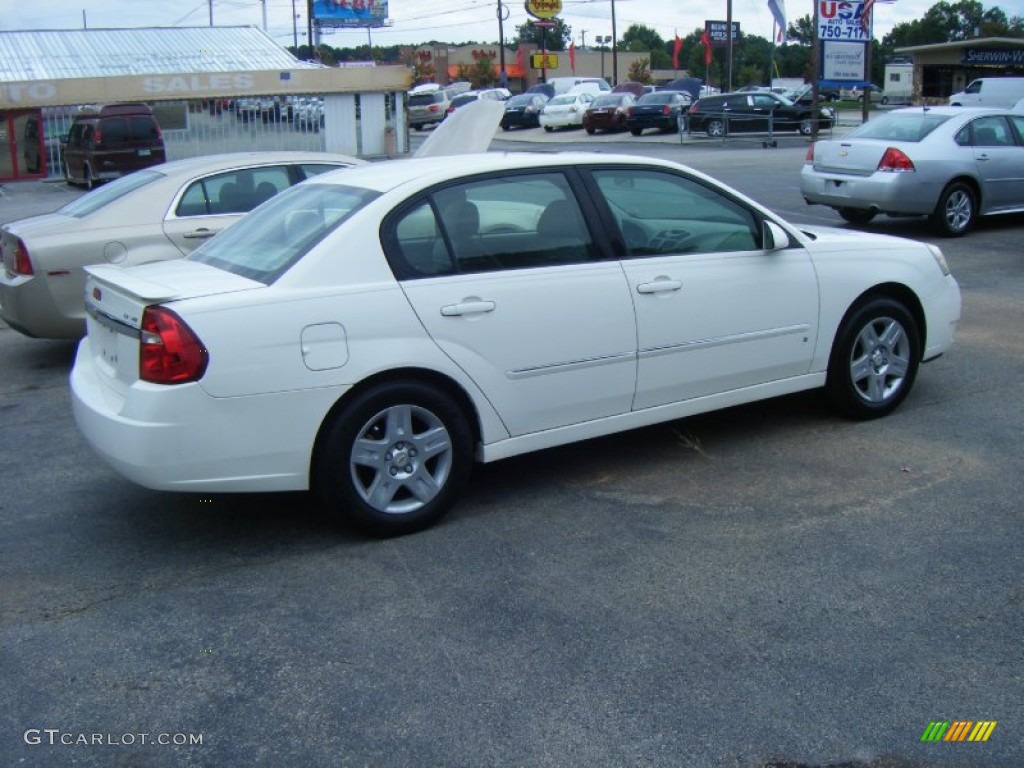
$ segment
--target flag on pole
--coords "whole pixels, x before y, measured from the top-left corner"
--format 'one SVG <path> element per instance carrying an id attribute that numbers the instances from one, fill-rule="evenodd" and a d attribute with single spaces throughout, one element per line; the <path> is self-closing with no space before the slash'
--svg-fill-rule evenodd
<path id="1" fill-rule="evenodd" d="M 575 59 L 576 61 L 574 41 L 570 41 L 569 50 L 569 57 L 571 70 L 574 75 L 575 73 Z"/>
<path id="2" fill-rule="evenodd" d="M 875 0 L 864 0 L 861 18 L 861 24 L 864 31 L 870 33 L 871 29 L 870 22 L 870 14 Z"/>
<path id="3" fill-rule="evenodd" d="M 704 62 L 706 67 L 710 65 L 712 58 L 711 42 L 706 28 L 702 34 L 700 40 L 701 43 L 704 47 Z"/>
<path id="4" fill-rule="evenodd" d="M 778 39 L 779 43 L 784 43 L 786 38 L 787 25 L 785 5 L 785 0 L 768 0 L 768 6 L 779 28 Z"/>
<path id="5" fill-rule="evenodd" d="M 673 69 L 679 69 L 679 58 L 682 47 L 682 40 L 676 33 L 674 44 L 672 58 Z"/>

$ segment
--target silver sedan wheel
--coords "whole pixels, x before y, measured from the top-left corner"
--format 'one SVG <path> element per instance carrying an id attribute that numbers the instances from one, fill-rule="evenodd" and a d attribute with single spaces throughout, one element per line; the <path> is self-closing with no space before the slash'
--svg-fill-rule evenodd
<path id="1" fill-rule="evenodd" d="M 407 404 L 397 404 L 386 408 L 375 415 L 359 429 L 351 451 L 350 472 L 354 489 L 366 504 L 380 512 L 390 514 L 406 514 L 416 511 L 433 500 L 444 488 L 452 470 L 453 445 L 447 429 L 439 417 L 424 407 Z"/>
<path id="2" fill-rule="evenodd" d="M 895 396 L 902 387 L 911 364 L 911 346 L 906 330 L 898 321 L 890 317 L 875 317 L 860 330 L 854 342 L 849 363 L 850 369 L 850 379 L 857 394 L 865 401 L 873 405 L 882 405 Z"/>
<path id="3" fill-rule="evenodd" d="M 944 202 L 943 211 L 946 228 L 951 234 L 965 232 L 971 223 L 974 215 L 974 201 L 967 189 L 963 187 L 959 187 L 951 191 Z"/>

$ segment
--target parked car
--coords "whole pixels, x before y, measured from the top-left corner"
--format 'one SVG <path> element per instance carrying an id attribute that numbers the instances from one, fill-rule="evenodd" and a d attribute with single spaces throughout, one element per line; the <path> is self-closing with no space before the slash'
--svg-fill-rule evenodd
<path id="1" fill-rule="evenodd" d="M 895 215 L 927 215 L 941 234 L 954 237 L 970 231 L 978 216 L 1024 212 L 1024 115 L 1005 110 L 955 107 L 913 107 L 896 110 L 870 120 L 838 140 L 816 142 L 808 150 L 799 185 L 807 203 L 829 205 L 846 221 L 864 225 L 880 213 Z"/>
<path id="2" fill-rule="evenodd" d="M 649 92 L 651 87 L 638 82 L 626 81 L 615 86 L 611 89 L 611 93 L 630 93 L 637 99 Z"/>
<path id="3" fill-rule="evenodd" d="M 411 93 L 407 96 L 408 120 L 410 127 L 417 131 L 421 131 L 428 126 L 435 126 L 445 119 L 448 108 L 451 103 L 452 97 L 448 91 L 439 88 Z"/>
<path id="4" fill-rule="evenodd" d="M 81 296 L 85 280 L 84 265 L 102 263 L 128 265 L 183 257 L 207 239 L 235 223 L 242 215 L 286 188 L 325 171 L 364 163 L 350 156 L 311 152 L 250 152 L 178 160 L 130 174 L 81 197 L 52 213 L 11 222 L 0 227 L 0 249 L 4 268 L 0 275 L 0 315 L 11 327 L 28 336 L 44 338 L 79 338 L 85 330 L 85 307 Z"/>
<path id="5" fill-rule="evenodd" d="M 798 87 L 778 90 L 774 89 L 769 89 L 774 92 L 778 93 L 793 103 L 805 106 L 811 106 L 813 102 L 813 89 L 811 84 L 805 84 Z M 818 96 L 819 100 L 819 104 L 828 103 L 834 103 L 840 101 L 842 97 L 840 89 L 832 87 L 828 87 L 820 86 Z"/>
<path id="6" fill-rule="evenodd" d="M 600 94 L 588 106 L 583 115 L 582 125 L 588 134 L 593 134 L 598 130 L 618 132 L 626 130 L 626 117 L 627 111 L 635 102 L 635 97 L 629 92 Z"/>
<path id="7" fill-rule="evenodd" d="M 530 94 L 537 93 L 544 95 L 548 99 L 552 98 L 556 95 L 554 85 L 547 83 L 537 83 L 527 89 L 524 93 Z"/>
<path id="8" fill-rule="evenodd" d="M 887 105 L 889 101 L 882 88 L 874 83 L 869 86 L 871 103 L 879 103 L 883 105 Z M 864 103 L 864 89 L 855 86 L 850 92 L 850 98 L 860 103 Z"/>
<path id="9" fill-rule="evenodd" d="M 474 459 L 484 462 L 797 391 L 824 387 L 833 405 L 854 418 L 869 419 L 890 413 L 909 395 L 920 365 L 950 349 L 960 310 L 960 292 L 938 247 L 901 238 L 793 226 L 750 199 L 689 168 L 659 159 L 588 153 L 484 154 L 391 161 L 324 175 L 283 193 L 185 259 L 120 269 L 107 265 L 88 267 L 88 335 L 80 344 L 70 379 L 74 417 L 89 444 L 122 475 L 150 488 L 204 493 L 315 490 L 329 509 L 380 535 L 415 532 L 441 519 L 468 480 Z"/>
<path id="10" fill-rule="evenodd" d="M 985 107 L 1008 108 L 1024 97 L 1024 77 L 984 77 L 973 80 L 962 92 L 951 94 L 948 102 L 950 106 Z"/>
<path id="11" fill-rule="evenodd" d="M 691 77 L 680 77 L 669 82 L 664 86 L 664 90 L 676 91 L 681 92 L 688 93 L 693 101 L 697 101 L 703 95 L 712 95 L 702 91 L 705 87 L 702 79 Z"/>
<path id="12" fill-rule="evenodd" d="M 324 106 L 324 98 L 313 97 L 299 100 L 293 104 L 293 114 L 292 125 L 295 130 L 319 132 L 325 125 Z"/>
<path id="13" fill-rule="evenodd" d="M 731 133 L 777 131 L 796 131 L 809 136 L 813 131 L 813 113 L 810 107 L 796 104 L 773 92 L 749 92 L 716 95 L 700 99 L 689 108 L 687 117 L 690 131 L 705 131 L 709 137 L 722 137 Z M 819 108 L 818 126 L 824 129 L 831 128 L 834 114 L 828 108 Z"/>
<path id="14" fill-rule="evenodd" d="M 678 131 L 680 114 L 684 117 L 692 99 L 688 93 L 663 90 L 644 95 L 627 111 L 626 126 L 633 136 L 640 136 L 645 129 L 654 128 L 663 133 Z"/>
<path id="15" fill-rule="evenodd" d="M 71 128 L 61 147 L 64 175 L 68 184 L 81 184 L 90 189 L 99 182 L 116 178 L 140 169 L 163 163 L 166 157 L 161 129 L 149 105 L 134 103 L 104 105 L 97 108 L 83 109 L 73 117 Z"/>
<path id="16" fill-rule="evenodd" d="M 587 108 L 596 96 L 589 92 L 580 92 L 558 95 L 548 101 L 543 108 L 540 115 L 539 121 L 546 131 L 552 131 L 556 128 L 563 128 L 582 127 L 583 115 Z"/>
<path id="17" fill-rule="evenodd" d="M 591 90 L 607 92 L 611 91 L 611 85 L 602 77 L 559 76 L 549 78 L 547 82 L 554 87 L 555 95 L 559 95 L 567 93 L 582 86 L 588 86 Z"/>
<path id="18" fill-rule="evenodd" d="M 549 99 L 541 93 L 524 93 L 513 97 L 506 102 L 504 115 L 501 121 L 501 128 L 507 131 L 514 127 L 540 127 L 539 117 L 542 109 Z"/>
<path id="19" fill-rule="evenodd" d="M 507 89 L 499 88 L 491 89 L 471 90 L 455 96 L 450 103 L 446 112 L 449 115 L 453 113 L 458 109 L 479 99 L 486 99 L 498 101 L 504 101 L 509 98 Z"/>

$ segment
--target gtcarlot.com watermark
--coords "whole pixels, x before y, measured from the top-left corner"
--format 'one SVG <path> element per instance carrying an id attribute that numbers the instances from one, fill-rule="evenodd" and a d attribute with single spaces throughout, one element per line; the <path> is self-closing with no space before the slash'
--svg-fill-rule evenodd
<path id="1" fill-rule="evenodd" d="M 203 734 L 162 732 L 158 733 L 141 732 L 137 733 L 113 733 L 77 732 L 51 728 L 31 728 L 24 731 L 23 740 L 27 745 L 72 746 L 128 746 L 147 745 L 170 746 L 195 746 L 203 744 Z"/>

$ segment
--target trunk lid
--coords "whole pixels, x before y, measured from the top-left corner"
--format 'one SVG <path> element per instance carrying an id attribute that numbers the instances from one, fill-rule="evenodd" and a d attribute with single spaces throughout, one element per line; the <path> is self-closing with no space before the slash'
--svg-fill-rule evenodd
<path id="1" fill-rule="evenodd" d="M 100 377 L 111 389 L 121 394 L 139 379 L 139 341 L 143 312 L 151 305 L 240 291 L 264 288 L 262 283 L 204 264 L 187 261 L 155 262 L 126 269 L 108 265 L 88 266 L 85 293 L 88 341 L 93 362 Z"/>
<path id="2" fill-rule="evenodd" d="M 815 145 L 814 156 L 814 170 L 825 173 L 832 172 L 860 176 L 870 176 L 875 172 L 887 148 L 893 145 L 889 142 L 866 140 L 849 141 L 837 140 L 820 141 Z"/>

